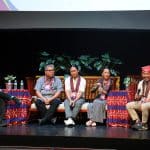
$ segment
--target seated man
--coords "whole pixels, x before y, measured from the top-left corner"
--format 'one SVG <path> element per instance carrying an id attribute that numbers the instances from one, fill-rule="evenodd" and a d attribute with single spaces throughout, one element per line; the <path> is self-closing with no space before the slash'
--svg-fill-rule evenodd
<path id="1" fill-rule="evenodd" d="M 71 76 L 66 79 L 65 82 L 65 91 L 67 99 L 64 102 L 65 109 L 65 113 L 67 120 L 64 121 L 65 125 L 75 125 L 74 119 L 75 120 L 77 116 L 77 115 L 79 112 L 81 107 L 85 100 L 84 99 L 84 95 L 86 84 L 86 80 L 82 77 L 79 75 L 79 71 L 77 67 L 76 66 L 72 66 L 70 69 L 70 72 Z"/>
<path id="2" fill-rule="evenodd" d="M 20 104 L 20 100 L 14 96 L 9 96 L 11 95 L 1 92 L 0 93 L 0 126 L 3 127 L 7 126 L 5 118 L 5 114 L 6 106 L 7 102 L 11 100 L 15 101 L 16 104 Z"/>
<path id="3" fill-rule="evenodd" d="M 52 123 L 56 123 L 54 122 L 52 122 L 55 113 L 58 106 L 61 102 L 59 98 L 60 95 L 62 90 L 63 90 L 62 86 L 62 82 L 61 81 L 58 77 L 54 76 L 55 71 L 54 69 L 54 65 L 48 65 L 46 66 L 45 67 L 45 75 L 39 78 L 36 83 L 35 88 L 37 97 L 38 97 L 36 101 L 35 102 L 36 105 L 38 110 L 39 110 L 41 117 L 41 119 L 38 119 L 39 125 L 45 124 L 46 122 L 51 121 Z M 46 105 L 49 105 L 50 103 L 50 108 L 48 109 L 46 109 Z"/>
<path id="4" fill-rule="evenodd" d="M 150 65 L 148 66 L 146 66 L 142 67 L 142 76 L 143 80 L 140 81 L 138 85 L 137 92 L 135 96 L 135 100 L 126 104 L 126 107 L 133 122 L 132 128 L 138 130 L 148 130 L 148 123 L 147 125 L 148 119 L 150 108 Z M 137 110 L 143 111 L 142 112 L 142 121 L 140 121 L 140 119 L 136 111 Z"/>

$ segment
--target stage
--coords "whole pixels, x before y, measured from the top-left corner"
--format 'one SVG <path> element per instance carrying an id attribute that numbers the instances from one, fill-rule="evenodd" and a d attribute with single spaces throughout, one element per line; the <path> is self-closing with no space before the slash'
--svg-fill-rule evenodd
<path id="1" fill-rule="evenodd" d="M 16 146 L 20 147 L 24 146 L 33 147 L 55 147 L 76 148 L 82 148 L 103 149 L 133 149 L 135 148 L 142 149 L 144 145 L 144 147 L 150 146 L 150 131 L 135 131 L 131 129 L 127 128 L 117 127 L 107 127 L 103 125 L 104 126 L 91 127 L 87 127 L 83 124 L 74 126 L 75 127 L 67 127 L 62 124 L 50 125 L 46 125 L 40 126 L 36 123 L 32 123 L 32 124 L 16 126 L 5 127 L 1 127 L 0 130 L 0 145 L 3 146 Z"/>

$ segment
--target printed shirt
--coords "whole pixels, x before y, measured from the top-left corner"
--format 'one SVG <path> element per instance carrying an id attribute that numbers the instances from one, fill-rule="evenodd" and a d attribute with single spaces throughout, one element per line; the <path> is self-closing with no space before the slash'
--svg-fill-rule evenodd
<path id="1" fill-rule="evenodd" d="M 60 92 L 63 91 L 62 84 L 61 80 L 57 77 L 56 76 L 54 77 L 52 82 L 50 86 L 48 87 L 45 83 L 45 76 L 41 76 L 43 77 L 40 77 L 37 81 L 34 89 L 37 91 L 41 92 L 41 93 L 44 97 L 48 97 L 49 98 L 55 95 L 56 92 Z"/>

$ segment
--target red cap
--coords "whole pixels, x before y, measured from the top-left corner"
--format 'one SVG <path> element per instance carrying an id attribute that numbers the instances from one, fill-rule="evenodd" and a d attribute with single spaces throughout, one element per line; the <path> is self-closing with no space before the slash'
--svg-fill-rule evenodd
<path id="1" fill-rule="evenodd" d="M 142 72 L 150 73 L 150 65 L 145 66 L 141 67 L 142 68 Z"/>

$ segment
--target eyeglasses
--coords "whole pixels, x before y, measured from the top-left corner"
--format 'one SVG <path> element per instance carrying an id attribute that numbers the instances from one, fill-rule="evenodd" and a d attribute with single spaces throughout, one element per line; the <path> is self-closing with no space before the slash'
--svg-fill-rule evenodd
<path id="1" fill-rule="evenodd" d="M 55 70 L 46 70 L 44 71 L 49 71 L 50 72 Z"/>

